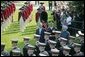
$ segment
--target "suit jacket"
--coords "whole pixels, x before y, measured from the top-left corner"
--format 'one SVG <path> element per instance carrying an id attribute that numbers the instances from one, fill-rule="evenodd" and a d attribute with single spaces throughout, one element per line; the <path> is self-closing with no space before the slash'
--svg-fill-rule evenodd
<path id="1" fill-rule="evenodd" d="M 40 19 L 42 23 L 42 20 L 46 22 L 47 22 L 48 18 L 48 16 L 47 12 L 43 11 L 40 16 Z"/>
<path id="2" fill-rule="evenodd" d="M 62 31 L 60 35 L 60 37 L 64 37 L 64 38 L 68 39 L 70 34 L 68 31 Z"/>
<path id="3" fill-rule="evenodd" d="M 46 30 L 42 29 L 41 29 L 41 33 L 39 33 L 40 28 L 39 30 L 38 28 L 36 31 L 36 34 L 40 35 L 40 37 L 39 41 L 41 42 L 45 42 L 44 35 L 44 31 Z"/>

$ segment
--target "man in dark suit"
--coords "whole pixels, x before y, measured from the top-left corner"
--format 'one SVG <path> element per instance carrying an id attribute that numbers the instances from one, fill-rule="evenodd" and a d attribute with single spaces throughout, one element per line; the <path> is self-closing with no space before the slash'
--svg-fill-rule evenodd
<path id="1" fill-rule="evenodd" d="M 22 15 L 23 10 L 24 8 L 23 7 L 18 10 L 20 10 L 18 14 L 18 21 L 19 21 Z"/>
<path id="2" fill-rule="evenodd" d="M 41 27 L 36 30 L 36 34 L 40 35 L 40 37 L 39 41 L 41 42 L 45 42 L 44 35 L 44 31 L 45 31 L 42 26 L 39 26 Z"/>

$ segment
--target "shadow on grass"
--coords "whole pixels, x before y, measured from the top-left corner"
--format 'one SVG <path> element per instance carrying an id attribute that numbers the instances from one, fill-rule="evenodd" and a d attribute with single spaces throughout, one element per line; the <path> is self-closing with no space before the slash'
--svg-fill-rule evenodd
<path id="1" fill-rule="evenodd" d="M 22 42 L 18 42 L 18 46 L 21 50 L 22 52 L 23 50 L 24 44 L 23 40 Z M 29 44 L 34 45 L 35 45 L 35 41 L 36 43 L 35 39 L 30 39 L 29 42 Z"/>
<path id="2" fill-rule="evenodd" d="M 22 42 L 18 42 L 18 46 L 22 51 L 24 44 L 23 40 Z"/>

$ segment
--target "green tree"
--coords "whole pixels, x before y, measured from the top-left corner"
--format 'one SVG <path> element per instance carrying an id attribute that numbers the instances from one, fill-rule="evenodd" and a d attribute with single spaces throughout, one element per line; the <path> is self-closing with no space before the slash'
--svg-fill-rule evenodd
<path id="1" fill-rule="evenodd" d="M 79 14 L 80 16 L 80 14 L 84 15 L 84 1 L 71 1 L 71 3 L 70 1 L 68 5 L 70 9 L 70 11 L 73 11 Z"/>

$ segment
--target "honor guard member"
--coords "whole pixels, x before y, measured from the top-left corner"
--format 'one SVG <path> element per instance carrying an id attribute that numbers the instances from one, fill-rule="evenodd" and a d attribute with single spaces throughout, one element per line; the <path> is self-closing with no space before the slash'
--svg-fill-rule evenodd
<path id="1" fill-rule="evenodd" d="M 8 23 L 8 21 L 7 23 L 9 11 L 8 7 L 7 9 L 8 5 L 4 3 L 2 5 L 1 3 L 3 13 L 3 17 L 4 21 L 3 26 L 3 31 L 5 29 Z"/>
<path id="2" fill-rule="evenodd" d="M 80 51 L 81 45 L 82 44 L 74 43 L 74 49 L 76 53 L 72 56 L 84 56 L 84 53 Z"/>
<path id="3" fill-rule="evenodd" d="M 27 16 L 26 7 L 24 4 L 24 8 L 22 14 L 23 20 L 26 21 L 27 20 Z"/>
<path id="4" fill-rule="evenodd" d="M 34 53 L 34 46 L 29 44 L 28 47 L 27 52 L 27 56 L 36 56 Z"/>
<path id="5" fill-rule="evenodd" d="M 71 49 L 71 48 L 66 45 L 67 46 L 63 46 L 63 52 L 64 56 L 71 56 L 69 53 Z"/>
<path id="6" fill-rule="evenodd" d="M 12 2 L 13 12 L 14 13 L 16 9 L 15 4 L 11 1 Z"/>
<path id="7" fill-rule="evenodd" d="M 5 1 L 5 5 L 6 9 L 5 9 L 7 13 L 7 18 L 6 18 L 8 21 L 9 17 L 9 7 L 8 2 L 6 3 Z"/>
<path id="8" fill-rule="evenodd" d="M 52 33 L 56 34 L 55 35 L 56 40 L 60 37 L 61 31 L 57 31 L 53 30 Z"/>
<path id="9" fill-rule="evenodd" d="M 7 17 L 7 10 L 5 4 L 3 7 L 3 13 L 5 21 L 6 21 Z"/>
<path id="10" fill-rule="evenodd" d="M 26 56 L 27 54 L 26 55 L 29 43 L 29 37 L 25 37 L 23 38 L 24 40 L 24 44 L 23 51 L 23 55 Z"/>
<path id="11" fill-rule="evenodd" d="M 18 10 L 20 10 L 18 14 L 18 21 L 19 21 L 25 8 L 25 5 L 23 6 Z"/>
<path id="12" fill-rule="evenodd" d="M 1 56 L 10 56 L 10 54 L 4 50 L 5 48 L 5 43 L 1 43 Z"/>
<path id="13" fill-rule="evenodd" d="M 7 6 L 8 5 L 7 9 L 8 7 L 9 11 L 9 14 L 8 12 L 9 17 L 9 21 L 12 22 L 13 21 L 12 18 L 12 9 L 11 5 L 12 7 L 11 2 L 8 2 Z"/>
<path id="14" fill-rule="evenodd" d="M 34 39 L 35 37 L 36 41 L 39 41 L 40 37 L 40 35 L 36 34 L 34 34 Z"/>
<path id="15" fill-rule="evenodd" d="M 13 15 L 16 9 L 14 2 L 10 1 L 11 5 L 11 9 L 12 19 L 12 23 L 13 21 Z"/>
<path id="16" fill-rule="evenodd" d="M 45 36 L 44 34 L 45 43 L 47 43 L 49 39 L 49 35 L 52 34 L 48 32 L 44 32 Z"/>
<path id="17" fill-rule="evenodd" d="M 13 49 L 12 51 L 12 55 L 10 56 L 22 56 L 20 49 Z"/>
<path id="18" fill-rule="evenodd" d="M 20 20 L 21 16 L 22 16 L 23 8 L 21 8 L 19 9 L 18 18 L 18 22 Z"/>
<path id="19" fill-rule="evenodd" d="M 55 48 L 56 49 L 51 49 L 51 56 L 58 56 L 59 54 L 59 50 Z"/>
<path id="20" fill-rule="evenodd" d="M 48 56 L 49 56 L 48 52 L 46 51 L 45 50 L 46 46 L 45 48 L 46 44 L 44 43 L 39 42 L 38 46 L 39 44 L 39 52 L 40 50 L 39 54 L 42 53 Z"/>

